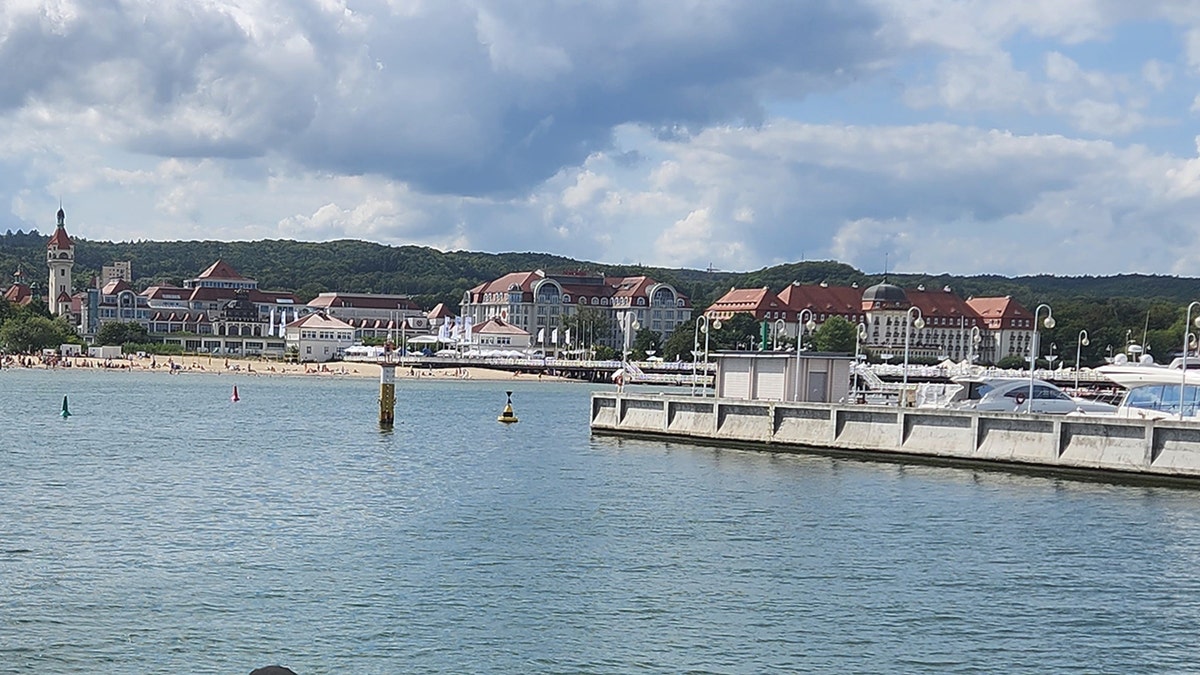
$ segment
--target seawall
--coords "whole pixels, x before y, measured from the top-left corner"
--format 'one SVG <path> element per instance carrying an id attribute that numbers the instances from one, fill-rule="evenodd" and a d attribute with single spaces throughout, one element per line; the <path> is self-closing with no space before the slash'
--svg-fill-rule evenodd
<path id="1" fill-rule="evenodd" d="M 745 445 L 773 451 L 827 450 L 888 458 L 907 458 L 951 464 L 987 464 L 1018 469 L 1106 475 L 1115 479 L 1135 479 L 1200 485 L 1200 424 L 1193 422 L 996 413 L 859 405 L 772 402 L 607 392 L 595 392 L 591 398 L 590 427 L 593 433 L 661 437 L 707 443 Z"/>

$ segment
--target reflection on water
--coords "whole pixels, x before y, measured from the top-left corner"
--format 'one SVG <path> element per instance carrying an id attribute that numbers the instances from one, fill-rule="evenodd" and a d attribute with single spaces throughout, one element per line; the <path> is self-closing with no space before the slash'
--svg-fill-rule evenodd
<path id="1" fill-rule="evenodd" d="M 147 673 L 182 669 L 233 674 L 278 661 L 299 672 L 905 672 L 927 670 L 974 672 L 1187 671 L 1195 656 L 1200 499 L 1193 491 L 1110 485 L 1003 473 L 725 449 L 588 435 L 586 385 L 532 382 L 401 382 L 395 431 L 383 434 L 376 424 L 377 382 L 354 380 L 5 370 L 0 455 L 0 672 Z M 497 424 L 506 389 L 512 389 L 520 425 Z M 64 421 L 57 414 L 64 393 L 75 415 Z M 228 400 L 235 383 L 242 401 Z"/>

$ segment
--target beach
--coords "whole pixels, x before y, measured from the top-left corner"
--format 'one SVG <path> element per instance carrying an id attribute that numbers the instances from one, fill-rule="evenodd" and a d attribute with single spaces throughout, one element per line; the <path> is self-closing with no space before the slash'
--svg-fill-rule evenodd
<path id="1" fill-rule="evenodd" d="M 170 356 L 148 355 L 144 357 L 135 356 L 118 359 L 102 359 L 87 357 L 69 357 L 54 365 L 48 365 L 38 362 L 27 367 L 48 368 L 67 368 L 147 371 L 168 374 L 207 373 L 261 376 L 345 377 L 376 379 L 380 378 L 380 366 L 374 363 L 344 361 L 338 362 L 296 364 L 268 360 L 197 356 Z M 571 381 L 570 378 L 548 375 L 514 374 L 509 371 L 470 366 L 461 368 L 439 367 L 424 367 L 420 364 L 397 364 L 396 379 L 451 380 L 518 380 Z M 6 368 L 15 366 L 6 363 Z"/>

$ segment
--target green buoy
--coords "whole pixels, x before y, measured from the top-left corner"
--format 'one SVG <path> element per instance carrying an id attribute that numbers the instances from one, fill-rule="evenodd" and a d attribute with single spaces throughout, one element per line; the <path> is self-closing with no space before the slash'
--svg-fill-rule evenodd
<path id="1" fill-rule="evenodd" d="M 61 413 L 61 417 L 65 419 L 71 416 L 71 412 L 69 411 L 68 400 L 68 396 L 64 395 L 62 403 Z"/>

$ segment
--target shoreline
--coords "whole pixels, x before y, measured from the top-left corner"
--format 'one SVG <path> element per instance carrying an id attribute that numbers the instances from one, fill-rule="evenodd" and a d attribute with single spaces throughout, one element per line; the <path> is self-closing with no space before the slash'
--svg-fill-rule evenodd
<path id="1" fill-rule="evenodd" d="M 251 359 L 197 356 L 168 356 L 148 355 L 142 358 L 101 359 L 81 356 L 64 358 L 62 363 L 47 365 L 29 356 L 30 365 L 8 363 L 2 369 L 87 370 L 109 370 L 121 372 L 156 372 L 168 375 L 196 373 L 297 377 L 345 377 L 379 380 L 381 368 L 378 364 L 348 361 L 300 364 Z M 396 366 L 396 380 L 419 380 L 428 381 L 453 380 L 579 382 L 583 381 L 555 375 L 514 374 L 513 372 L 472 366 L 459 368 Z"/>

